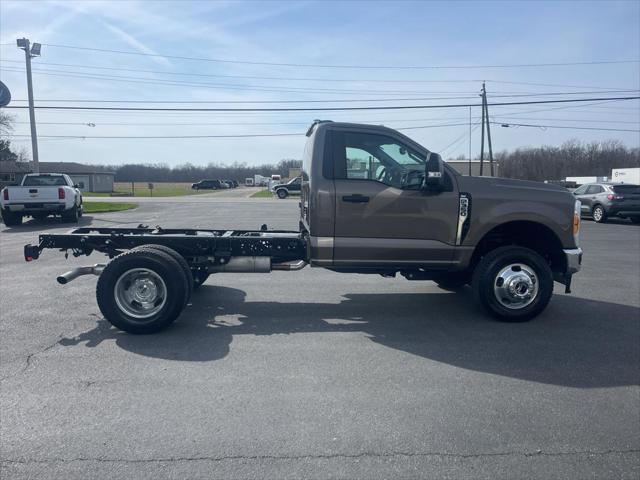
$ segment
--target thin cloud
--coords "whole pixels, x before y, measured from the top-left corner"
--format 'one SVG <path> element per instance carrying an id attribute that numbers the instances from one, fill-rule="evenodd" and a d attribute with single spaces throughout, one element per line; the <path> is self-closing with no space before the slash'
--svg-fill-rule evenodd
<path id="1" fill-rule="evenodd" d="M 130 46 L 142 53 L 154 55 L 158 55 L 157 52 L 144 44 L 131 35 L 119 28 L 102 20 L 100 22 L 108 29 Z M 149 57 L 157 63 L 166 66 L 172 66 L 171 62 L 167 59 L 163 57 Z"/>

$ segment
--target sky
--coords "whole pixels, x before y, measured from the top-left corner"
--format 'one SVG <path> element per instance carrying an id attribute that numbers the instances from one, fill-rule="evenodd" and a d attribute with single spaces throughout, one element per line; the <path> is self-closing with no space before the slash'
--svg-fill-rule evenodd
<path id="1" fill-rule="evenodd" d="M 478 104 L 482 81 L 486 81 L 488 103 L 639 95 L 640 86 L 640 1 L 435 2 L 297 1 L 200 2 L 142 1 L 0 1 L 0 79 L 12 90 L 12 106 L 25 106 L 27 96 L 24 52 L 16 47 L 16 39 L 24 37 L 42 44 L 41 56 L 32 60 L 35 105 L 40 106 L 178 108 L 309 108 Z M 72 161 L 90 164 L 161 163 L 172 165 L 240 162 L 255 165 L 302 157 L 307 126 L 316 118 L 388 125 L 447 158 L 480 154 L 480 107 L 435 109 L 263 112 L 36 110 L 40 161 Z M 640 146 L 640 101 L 490 106 L 493 151 L 545 145 L 559 145 L 568 140 L 589 141 L 619 140 L 631 147 Z M 30 149 L 28 113 L 25 109 L 5 109 L 16 118 L 11 144 Z M 206 138 L 166 138 L 174 136 L 276 135 L 264 137 Z M 89 138 L 102 136 L 159 138 Z"/>

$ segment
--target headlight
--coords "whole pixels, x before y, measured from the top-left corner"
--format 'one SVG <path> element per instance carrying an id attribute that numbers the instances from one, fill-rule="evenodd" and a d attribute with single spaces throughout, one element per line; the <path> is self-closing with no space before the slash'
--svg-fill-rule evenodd
<path id="1" fill-rule="evenodd" d="M 581 216 L 581 202 L 578 200 L 576 200 L 574 205 L 573 222 L 573 234 L 575 241 L 576 246 L 580 245 L 579 244 L 579 235 Z"/>

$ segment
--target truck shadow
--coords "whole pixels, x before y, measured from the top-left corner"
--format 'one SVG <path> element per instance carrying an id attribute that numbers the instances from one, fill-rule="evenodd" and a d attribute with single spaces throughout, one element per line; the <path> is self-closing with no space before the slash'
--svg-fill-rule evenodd
<path id="1" fill-rule="evenodd" d="M 333 332 L 362 333 L 382 347 L 397 349 L 423 358 L 470 370 L 529 381 L 580 388 L 596 388 L 639 384 L 638 366 L 640 359 L 640 308 L 561 295 L 557 295 L 544 313 L 532 322 L 517 324 L 498 323 L 478 312 L 469 289 L 460 293 L 410 294 L 346 294 L 340 304 L 313 303 L 246 302 L 244 291 L 232 288 L 204 285 L 194 296 L 194 302 L 171 328 L 156 335 L 138 336 L 121 333 L 101 318 L 95 328 L 76 337 L 61 339 L 60 345 L 85 345 L 92 348 L 105 340 L 114 340 L 119 347 L 140 355 L 179 361 L 208 362 L 224 358 L 229 352 L 234 336 Z"/>

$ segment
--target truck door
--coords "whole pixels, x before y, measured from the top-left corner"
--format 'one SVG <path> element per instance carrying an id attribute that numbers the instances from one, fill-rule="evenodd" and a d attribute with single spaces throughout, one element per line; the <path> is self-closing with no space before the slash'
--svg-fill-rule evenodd
<path id="1" fill-rule="evenodd" d="M 409 145 L 400 137 L 371 132 L 334 132 L 333 143 L 334 180 L 336 199 L 334 258 L 334 266 L 446 266 L 452 259 L 457 227 L 459 198 L 455 178 L 447 171 L 447 191 L 432 193 L 421 189 L 427 153 Z"/>

